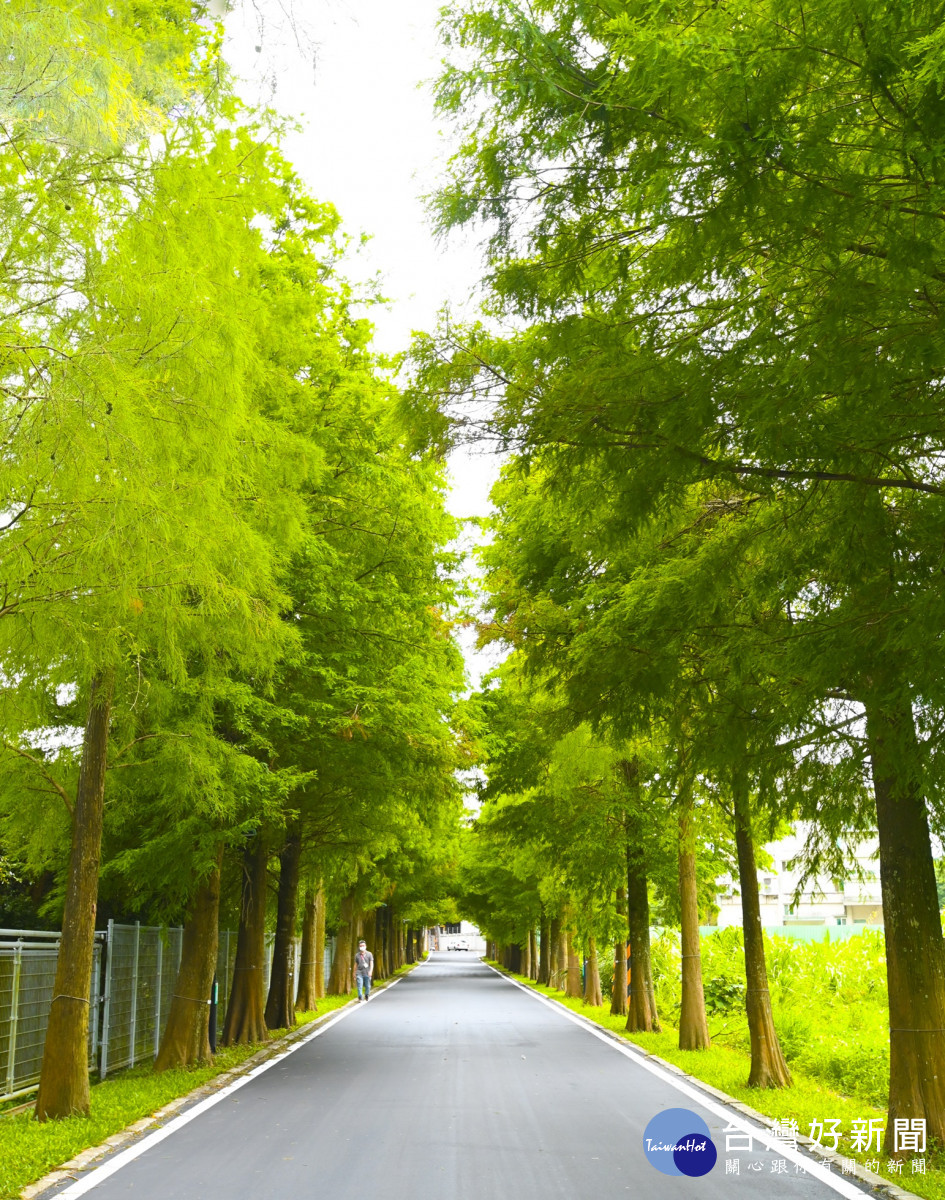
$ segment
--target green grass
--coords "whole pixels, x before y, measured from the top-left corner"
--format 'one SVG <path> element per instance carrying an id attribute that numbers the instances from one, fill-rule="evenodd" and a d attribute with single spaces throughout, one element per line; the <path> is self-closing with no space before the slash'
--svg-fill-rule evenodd
<path id="1" fill-rule="evenodd" d="M 745 1086 L 750 1064 L 750 1055 L 737 1046 L 715 1044 L 707 1051 L 682 1051 L 678 1049 L 678 1031 L 667 1026 L 659 1034 L 627 1033 L 624 1018 L 612 1016 L 608 1006 L 599 1007 L 585 1006 L 580 999 L 567 998 L 557 989 L 546 987 L 502 969 L 524 985 L 680 1068 L 693 1077 L 715 1087 L 772 1119 L 796 1119 L 801 1134 L 808 1134 L 811 1121 L 839 1117 L 842 1131 L 847 1134 L 854 1119 L 886 1118 L 885 1112 L 861 1097 L 846 1095 L 792 1068 L 794 1086 L 789 1089 L 760 1090 Z M 880 1166 L 877 1173 L 906 1190 L 931 1200 L 945 1200 L 945 1154 L 926 1155 L 927 1175 L 911 1175 L 909 1162 L 905 1164 L 901 1176 L 887 1169 L 887 1156 L 850 1153 L 841 1139 L 840 1154 L 861 1162 L 878 1158 Z"/>
<path id="2" fill-rule="evenodd" d="M 883 1108 L 888 1102 L 889 1045 L 885 950 L 883 931 L 869 931 L 842 941 L 798 942 L 787 937 L 765 935 L 765 949 L 772 1011 L 782 1050 L 791 1068 L 833 1090 Z M 750 1043 L 744 1013 L 745 974 L 742 930 L 729 927 L 701 938 L 703 977 L 713 1042 L 722 1041 L 747 1053 Z M 668 929 L 654 939 L 653 953 L 658 1012 L 672 1024 L 678 1023 L 680 978 L 679 933 Z"/>
<path id="3" fill-rule="evenodd" d="M 23 1188 L 89 1147 L 95 1146 L 137 1121 L 149 1116 L 176 1098 L 183 1096 L 222 1073 L 240 1064 L 271 1042 L 221 1049 L 211 1065 L 190 1069 L 180 1069 L 154 1074 L 149 1065 L 143 1065 L 117 1074 L 91 1086 L 91 1115 L 42 1124 L 34 1121 L 30 1111 L 0 1118 L 0 1200 L 13 1200 Z M 320 1001 L 318 1012 L 299 1014 L 300 1026 L 346 1005 L 352 999 L 350 995 L 327 997 Z M 273 1042 L 287 1031 L 274 1031 Z"/>

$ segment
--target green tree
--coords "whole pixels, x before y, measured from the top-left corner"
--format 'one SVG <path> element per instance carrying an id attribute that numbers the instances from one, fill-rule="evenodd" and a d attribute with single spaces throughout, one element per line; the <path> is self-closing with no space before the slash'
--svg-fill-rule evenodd
<path id="1" fill-rule="evenodd" d="M 439 213 L 446 226 L 480 217 L 491 223 L 491 272 L 498 307 L 534 323 L 513 345 L 470 344 L 458 378 L 501 391 L 498 431 L 527 450 L 552 446 L 559 482 L 599 466 L 621 521 L 631 526 L 658 504 L 676 504 L 682 487 L 713 480 L 723 502 L 758 506 L 753 527 L 770 532 L 759 560 L 778 583 L 779 612 L 793 628 L 786 658 L 816 704 L 833 695 L 865 712 L 881 851 L 892 1035 L 889 1128 L 896 1117 L 925 1117 L 940 1136 L 945 1034 L 913 1031 L 945 1029 L 945 960 L 935 900 L 926 804 L 935 784 L 915 716 L 940 705 L 940 664 L 926 651 L 940 622 L 940 590 L 931 584 L 940 536 L 941 504 L 937 246 L 940 239 L 941 38 L 939 6 L 823 0 L 815 5 L 666 6 L 645 0 L 608 4 L 458 5 L 443 22 L 463 61 L 443 75 L 442 108 L 468 117 Z"/>
<path id="2" fill-rule="evenodd" d="M 249 126 L 216 132 L 199 122 L 177 125 L 153 168 L 150 187 L 89 270 L 83 297 L 48 341 L 60 344 L 48 367 L 48 392 L 21 411 L 10 446 L 10 461 L 31 491 L 6 538 L 7 596 L 2 657 L 15 685 L 6 691 L 5 728 L 26 733 L 55 687 L 76 682 L 87 713 L 72 822 L 72 851 L 62 947 L 37 1110 L 41 1118 L 88 1110 L 85 1056 L 88 990 L 109 731 L 114 707 L 134 709 L 141 662 L 151 660 L 169 677 L 184 677 L 188 658 L 218 656 L 265 672 L 292 632 L 278 617 L 283 598 L 276 577 L 304 522 L 304 507 L 293 498 L 318 463 L 309 443 L 255 405 L 258 350 L 253 323 L 264 303 L 256 289 L 258 267 L 266 252 L 255 223 L 260 216 L 279 219 L 290 199 L 287 168 Z M 228 204 L 219 204 L 221 188 L 228 188 Z"/>

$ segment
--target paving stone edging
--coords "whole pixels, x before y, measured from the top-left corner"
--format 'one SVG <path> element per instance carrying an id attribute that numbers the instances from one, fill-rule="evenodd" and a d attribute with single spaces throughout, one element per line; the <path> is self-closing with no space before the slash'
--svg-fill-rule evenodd
<path id="1" fill-rule="evenodd" d="M 280 1055 L 285 1049 L 308 1035 L 357 1001 L 353 998 L 348 1002 L 268 1043 L 237 1066 L 227 1070 L 182 1096 L 176 1098 L 149 1116 L 139 1120 L 107 1138 L 99 1145 L 88 1148 L 20 1192 L 20 1200 L 36 1200 L 51 1189 L 73 1181 L 99 1160 L 159 1127 L 191 1105 L 224 1088 L 262 1063 Z M 408 972 L 403 972 L 392 979 L 379 982 L 371 991 L 381 991 Z M 408 969 L 420 964 L 408 964 Z"/>
<path id="2" fill-rule="evenodd" d="M 659 1064 L 661 1068 L 684 1079 L 697 1089 L 732 1108 L 764 1128 L 772 1129 L 776 1123 L 775 1119 L 760 1113 L 735 1098 L 690 1074 L 674 1064 L 647 1050 L 629 1038 L 625 1038 L 561 1003 L 560 1007 L 596 1033 L 601 1034 L 623 1047 L 629 1046 L 641 1056 Z M 844 1175 L 866 1185 L 879 1195 L 890 1200 L 921 1200 L 916 1193 L 907 1191 L 885 1178 L 867 1169 L 860 1162 L 854 1162 L 854 1171 Z M 796 1144 L 813 1158 L 840 1167 L 851 1160 L 814 1142 L 805 1135 L 798 1133 Z M 489 963 L 495 970 L 539 996 L 558 1003 L 555 997 L 537 991 L 505 968 Z"/>

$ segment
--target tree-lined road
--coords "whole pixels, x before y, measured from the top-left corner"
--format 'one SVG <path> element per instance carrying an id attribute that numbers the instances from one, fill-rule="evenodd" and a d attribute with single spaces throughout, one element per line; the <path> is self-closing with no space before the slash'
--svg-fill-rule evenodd
<path id="1" fill-rule="evenodd" d="M 750 1155 L 742 1153 L 740 1175 L 725 1174 L 725 1121 L 474 959 L 440 952 L 389 990 L 375 993 L 374 998 L 88 1191 L 93 1200 L 132 1196 L 147 1200 L 250 1200 L 317 1195 L 398 1200 L 479 1200 L 483 1197 L 547 1200 L 640 1193 L 668 1198 L 704 1196 L 709 1200 L 763 1194 L 789 1200 L 827 1200 L 838 1192 L 807 1175 L 771 1172 L 776 1155 L 757 1146 Z M 643 1129 L 661 1109 L 692 1108 L 706 1120 L 720 1153 L 715 1170 L 700 1179 L 664 1176 L 647 1162 L 642 1149 Z M 748 1162 L 763 1164 L 754 1174 Z"/>

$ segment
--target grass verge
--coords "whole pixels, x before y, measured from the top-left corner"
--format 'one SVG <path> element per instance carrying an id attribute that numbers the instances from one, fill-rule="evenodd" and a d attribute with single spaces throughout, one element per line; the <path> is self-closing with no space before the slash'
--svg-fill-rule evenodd
<path id="1" fill-rule="evenodd" d="M 288 1030 L 274 1031 L 272 1041 L 220 1049 L 210 1065 L 155 1074 L 149 1065 L 137 1066 L 93 1085 L 91 1089 L 91 1113 L 88 1118 L 78 1117 L 40 1124 L 33 1120 L 31 1111 L 0 1117 L 0 1200 L 14 1200 L 24 1188 L 86 1149 L 96 1146 L 133 1123 L 148 1117 L 172 1101 L 185 1095 L 223 1073 L 240 1065 L 258 1051 L 274 1045 Z M 317 1012 L 299 1014 L 299 1026 L 307 1024 L 349 1003 L 353 996 L 349 995 L 323 998 Z"/>
<path id="2" fill-rule="evenodd" d="M 789 1089 L 758 1089 L 745 1087 L 750 1065 L 750 1056 L 738 1048 L 716 1045 L 705 1051 L 682 1051 L 678 1049 L 678 1031 L 668 1027 L 658 1034 L 628 1033 L 625 1028 L 625 1018 L 611 1015 L 608 1007 L 585 1006 L 580 999 L 568 998 L 555 988 L 546 987 L 491 963 L 504 974 L 626 1040 L 678 1067 L 698 1081 L 704 1082 L 772 1119 L 795 1120 L 801 1133 L 808 1134 L 811 1120 L 840 1119 L 842 1131 L 849 1133 L 853 1120 L 880 1118 L 885 1125 L 885 1112 L 862 1100 L 830 1089 L 792 1069 L 793 1087 Z M 888 1157 L 877 1154 L 853 1153 L 841 1139 L 840 1154 L 865 1164 L 889 1182 L 928 1200 L 945 1200 L 945 1154 L 926 1155 L 926 1174 L 913 1174 L 908 1161 L 903 1165 L 901 1174 L 890 1169 Z"/>

